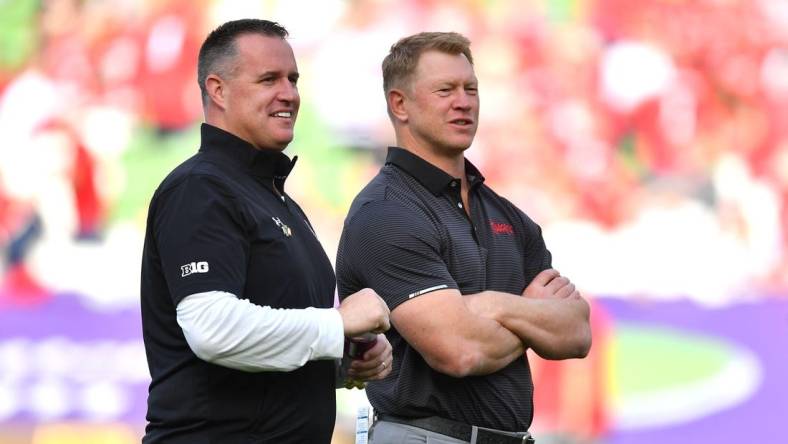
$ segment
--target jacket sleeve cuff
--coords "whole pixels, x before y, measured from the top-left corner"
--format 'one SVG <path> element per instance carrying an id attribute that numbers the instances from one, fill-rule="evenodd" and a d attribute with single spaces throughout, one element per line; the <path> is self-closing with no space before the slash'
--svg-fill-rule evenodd
<path id="1" fill-rule="evenodd" d="M 313 315 L 317 318 L 319 329 L 318 337 L 314 345 L 312 359 L 339 359 L 343 357 L 344 343 L 344 328 L 343 321 L 337 309 L 321 309 L 313 308 L 308 310 L 313 311 Z"/>

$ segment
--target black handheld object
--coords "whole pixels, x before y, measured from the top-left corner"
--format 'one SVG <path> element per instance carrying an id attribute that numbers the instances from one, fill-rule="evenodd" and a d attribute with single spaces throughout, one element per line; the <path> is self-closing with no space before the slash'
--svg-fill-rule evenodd
<path id="1" fill-rule="evenodd" d="M 361 336 L 353 337 L 346 341 L 346 348 L 348 356 L 353 359 L 361 359 L 365 353 L 377 343 L 377 335 L 370 333 L 368 333 Z"/>

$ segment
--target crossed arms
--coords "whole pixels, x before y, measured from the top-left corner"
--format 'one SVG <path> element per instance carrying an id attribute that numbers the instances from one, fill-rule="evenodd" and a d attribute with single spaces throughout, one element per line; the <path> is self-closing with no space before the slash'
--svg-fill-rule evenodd
<path id="1" fill-rule="evenodd" d="M 392 323 L 402 335 L 424 358 L 434 370 L 456 377 L 489 374 L 502 368 L 521 356 L 527 348 L 531 348 L 540 356 L 547 359 L 585 358 L 590 348 L 589 306 L 570 281 L 551 268 L 538 274 L 520 296 L 491 290 L 471 295 L 461 295 L 458 290 L 439 290 L 421 296 L 398 306 L 391 313 Z"/>
<path id="2" fill-rule="evenodd" d="M 391 201 L 376 201 L 364 205 L 352 216 L 344 233 L 337 261 L 337 273 L 340 278 L 340 293 L 350 293 L 357 287 L 371 286 L 386 297 L 391 307 L 391 323 L 409 344 L 415 348 L 432 368 L 439 372 L 458 377 L 493 373 L 521 357 L 526 349 L 533 349 L 539 356 L 550 359 L 584 358 L 590 347 L 589 307 L 569 280 L 550 268 L 537 275 L 521 294 L 486 291 L 471 295 L 462 295 L 453 285 L 453 279 L 439 250 L 439 235 L 434 226 L 418 213 Z M 535 241 L 525 247 L 536 255 L 546 251 L 541 234 L 535 230 L 528 236 Z M 442 288 L 412 298 L 402 295 L 413 291 L 415 282 L 422 288 Z"/>

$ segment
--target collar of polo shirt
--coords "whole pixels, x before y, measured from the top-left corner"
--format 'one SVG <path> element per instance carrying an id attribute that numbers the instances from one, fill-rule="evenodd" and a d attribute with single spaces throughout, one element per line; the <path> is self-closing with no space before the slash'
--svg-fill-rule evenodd
<path id="1" fill-rule="evenodd" d="M 406 149 L 392 146 L 388 148 L 386 163 L 394 165 L 411 175 L 421 183 L 432 193 L 437 196 L 450 187 L 452 182 L 459 183 L 460 178 L 455 178 L 445 172 L 439 168 Z M 485 178 L 475 166 L 466 158 L 465 161 L 465 169 L 470 188 L 472 188 L 484 182 Z"/>

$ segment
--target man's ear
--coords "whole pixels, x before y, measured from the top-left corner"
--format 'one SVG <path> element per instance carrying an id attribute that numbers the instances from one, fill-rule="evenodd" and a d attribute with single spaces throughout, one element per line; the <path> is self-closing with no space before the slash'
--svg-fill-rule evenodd
<path id="1" fill-rule="evenodd" d="M 408 114 L 405 106 L 405 102 L 407 99 L 404 92 L 398 89 L 392 89 L 387 92 L 386 97 L 388 103 L 389 111 L 392 117 L 401 123 L 408 123 Z"/>
<path id="2" fill-rule="evenodd" d="M 211 102 L 221 109 L 225 109 L 225 95 L 226 91 L 224 87 L 225 84 L 221 77 L 215 74 L 210 74 L 206 77 L 205 84 L 205 88 Z"/>

